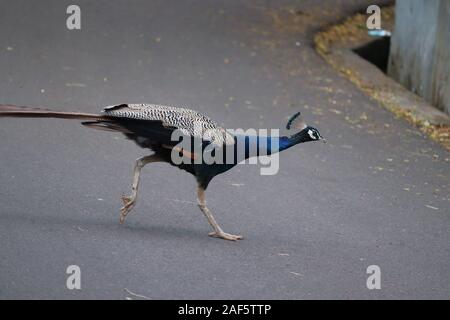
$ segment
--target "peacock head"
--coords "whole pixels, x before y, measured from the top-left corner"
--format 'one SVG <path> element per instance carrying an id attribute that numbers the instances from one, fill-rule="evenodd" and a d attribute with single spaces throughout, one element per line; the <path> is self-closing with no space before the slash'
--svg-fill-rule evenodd
<path id="1" fill-rule="evenodd" d="M 300 111 L 289 118 L 286 127 L 288 130 L 295 129 L 301 130 L 293 136 L 301 139 L 301 142 L 317 141 L 321 141 L 325 143 L 326 141 L 321 135 L 319 131 L 315 128 L 307 125 L 306 124 L 301 117 Z"/>
<path id="2" fill-rule="evenodd" d="M 326 141 L 321 135 L 317 129 L 310 126 L 307 126 L 306 128 L 301 131 L 306 132 L 310 140 L 308 141 L 321 141 L 326 142 Z"/>

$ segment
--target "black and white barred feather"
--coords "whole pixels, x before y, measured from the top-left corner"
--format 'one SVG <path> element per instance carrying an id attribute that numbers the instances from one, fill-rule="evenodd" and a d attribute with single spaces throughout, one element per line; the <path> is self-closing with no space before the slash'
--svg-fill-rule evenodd
<path id="1" fill-rule="evenodd" d="M 162 125 L 168 128 L 179 129 L 183 134 L 204 140 L 210 141 L 218 145 L 227 144 L 227 145 L 234 144 L 234 137 L 210 118 L 192 109 L 158 105 L 154 104 L 121 104 L 104 108 L 103 115 L 113 118 L 119 118 L 148 121 L 161 121 Z"/>

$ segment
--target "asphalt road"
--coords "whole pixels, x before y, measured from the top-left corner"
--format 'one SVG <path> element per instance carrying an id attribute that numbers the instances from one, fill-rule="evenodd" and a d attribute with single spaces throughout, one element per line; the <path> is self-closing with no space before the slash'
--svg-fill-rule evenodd
<path id="1" fill-rule="evenodd" d="M 312 49 L 312 36 L 318 29 L 368 5 L 371 1 L 159 1 L 77 1 L 82 11 L 82 30 L 66 30 L 66 8 L 72 1 L 0 1 L 0 103 L 51 107 L 60 110 L 98 111 L 105 105 L 127 102 L 144 102 L 194 107 L 229 128 L 282 128 L 290 115 L 299 110 L 328 140 L 329 144 L 310 143 L 282 152 L 279 174 L 262 177 L 257 165 L 239 166 L 212 181 L 207 194 L 208 204 L 225 231 L 246 236 L 241 242 L 227 242 L 206 236 L 211 229 L 195 204 L 195 181 L 190 175 L 161 163 L 144 168 L 140 201 L 123 226 L 118 223 L 121 193 L 129 193 L 133 161 L 146 152 L 117 134 L 86 129 L 77 122 L 43 119 L 0 119 L 0 298 L 137 299 L 124 289 L 153 299 L 186 298 L 278 299 L 355 298 L 450 298 L 450 236 L 449 153 L 402 120 L 397 119 L 328 67 Z M 81 290 L 66 289 L 66 267 L 77 264 L 81 269 Z M 367 290 L 367 266 L 378 265 L 381 270 L 381 290 Z"/>

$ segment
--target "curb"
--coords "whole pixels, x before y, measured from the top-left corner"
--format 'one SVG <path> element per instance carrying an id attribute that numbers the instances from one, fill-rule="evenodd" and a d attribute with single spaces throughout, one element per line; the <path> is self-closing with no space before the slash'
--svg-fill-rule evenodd
<path id="1" fill-rule="evenodd" d="M 333 68 L 341 73 L 363 91 L 394 114 L 407 120 L 418 127 L 433 139 L 441 143 L 446 149 L 450 150 L 450 118 L 447 114 L 432 106 L 422 98 L 416 95 L 385 74 L 374 65 L 353 52 L 353 49 L 366 45 L 374 40 L 367 34 L 366 23 L 366 15 L 358 14 L 346 19 L 343 23 L 329 27 L 315 35 L 314 40 L 316 50 Z M 387 29 L 393 29 L 395 12 L 393 6 L 382 8 L 382 15 L 383 27 Z"/>

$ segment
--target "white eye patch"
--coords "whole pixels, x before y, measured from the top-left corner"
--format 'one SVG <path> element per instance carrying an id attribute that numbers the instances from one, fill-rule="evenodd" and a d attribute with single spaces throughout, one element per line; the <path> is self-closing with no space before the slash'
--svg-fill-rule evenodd
<path id="1" fill-rule="evenodd" d="M 315 136 L 313 131 L 312 130 L 308 130 L 308 133 L 312 140 L 313 138 L 314 140 L 317 139 Z"/>

